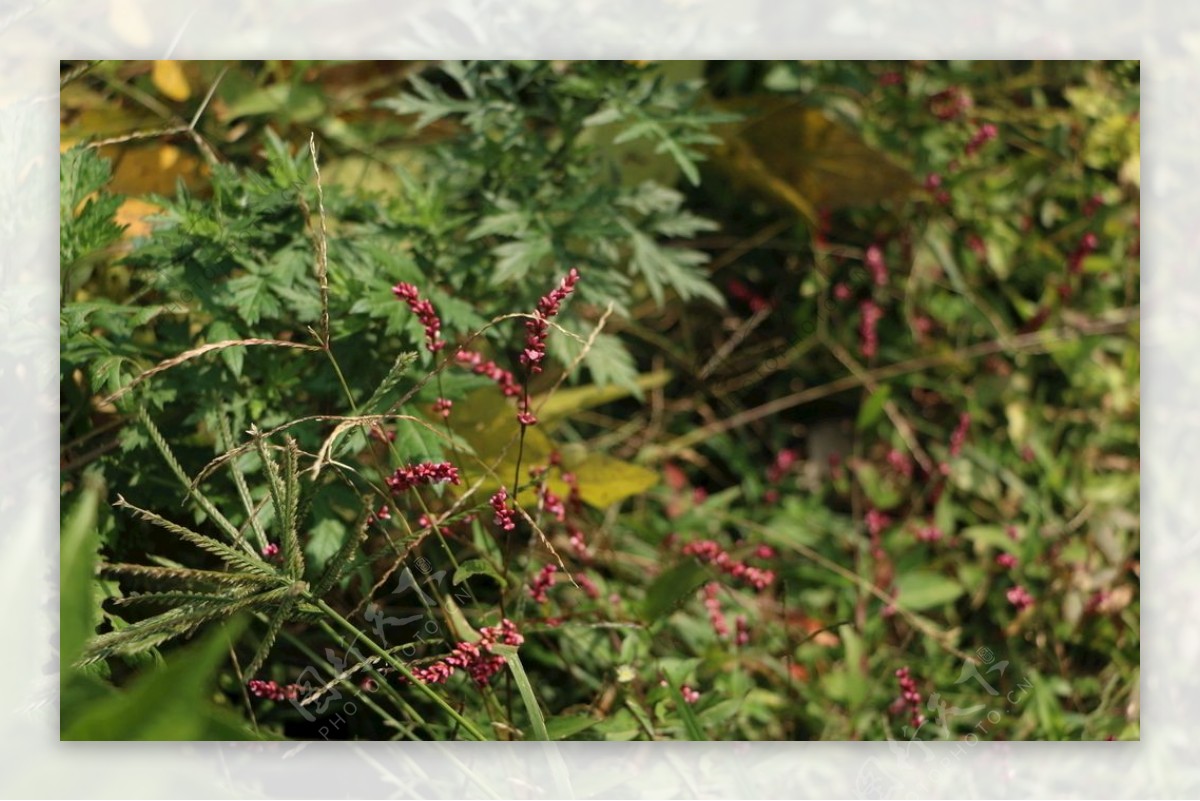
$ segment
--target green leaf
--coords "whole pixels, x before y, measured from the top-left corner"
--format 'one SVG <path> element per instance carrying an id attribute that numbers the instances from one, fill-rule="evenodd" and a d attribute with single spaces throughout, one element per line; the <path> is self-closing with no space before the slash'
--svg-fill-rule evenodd
<path id="1" fill-rule="evenodd" d="M 272 280 L 265 275 L 252 273 L 228 280 L 227 287 L 232 294 L 232 302 L 238 313 L 247 324 L 255 325 L 264 317 L 278 317 L 282 311 L 282 305 L 272 290 Z"/>
<path id="2" fill-rule="evenodd" d="M 492 649 L 496 654 L 504 657 L 517 685 L 524 705 L 532 726 L 534 734 L 534 739 L 541 741 L 550 741 L 550 737 L 539 705 L 519 657 L 517 647 L 509 645 L 494 645 Z"/>
<path id="3" fill-rule="evenodd" d="M 452 584 L 457 585 L 469 577 L 477 575 L 484 575 L 493 579 L 503 587 L 507 587 L 508 583 L 506 579 L 496 571 L 491 563 L 483 559 L 471 559 L 462 563 L 455 572 L 452 578 Z"/>
<path id="4" fill-rule="evenodd" d="M 546 721 L 546 728 L 549 740 L 567 740 L 582 732 L 595 726 L 602 721 L 598 718 L 586 714 L 582 715 L 558 716 Z"/>
<path id="5" fill-rule="evenodd" d="M 897 600 L 900 606 L 912 611 L 920 611 L 945 605 L 954 601 L 964 593 L 964 589 L 959 582 L 936 572 L 924 570 L 916 570 L 899 576 L 896 582 Z"/>
<path id="6" fill-rule="evenodd" d="M 860 409 L 855 428 L 860 431 L 865 430 L 879 420 L 883 413 L 885 405 L 890 397 L 891 392 L 889 385 L 882 385 L 872 393 Z"/>
<path id="7" fill-rule="evenodd" d="M 882 474 L 874 464 L 857 459 L 852 465 L 852 469 L 868 499 L 874 507 L 880 510 L 890 509 L 898 505 L 902 500 L 902 495 L 893 477 L 889 474 Z"/>
<path id="8" fill-rule="evenodd" d="M 165 667 L 149 671 L 139 676 L 128 689 L 84 707 L 64 705 L 61 715 L 61 738 L 68 741 L 125 740 L 236 740 L 255 739 L 253 733 L 227 711 L 212 706 L 207 700 L 217 671 L 228 655 L 229 643 L 236 641 L 245 624 L 243 619 L 228 624 L 213 631 L 202 641 L 176 654 Z"/>
<path id="9" fill-rule="evenodd" d="M 676 703 L 676 707 L 683 721 L 685 730 L 690 741 L 704 741 L 708 739 L 698 721 L 690 703 L 684 698 L 679 684 L 672 678 L 669 682 Z"/>
<path id="10" fill-rule="evenodd" d="M 309 564 L 317 571 L 324 571 L 330 559 L 340 550 L 348 535 L 345 524 L 336 519 L 326 518 L 315 524 L 309 531 L 307 539 L 304 545 L 304 552 Z"/>
<path id="11" fill-rule="evenodd" d="M 977 554 L 985 553 L 989 548 L 997 548 L 1006 552 L 1016 554 L 1020 552 L 1019 543 L 1010 538 L 1004 528 L 1000 526 L 978 525 L 965 528 L 960 535 L 967 540 L 973 543 Z"/>
<path id="12" fill-rule="evenodd" d="M 85 478 L 83 488 L 63 523 L 60 550 L 60 649 L 61 673 L 65 676 L 89 639 L 94 635 L 99 616 L 95 594 L 95 565 L 99 543 L 97 516 L 103 485 L 95 475 L 89 473 Z"/>
<path id="13" fill-rule="evenodd" d="M 711 570 L 694 560 L 689 559 L 676 565 L 659 575 L 650 585 L 642 602 L 639 616 L 644 622 L 653 623 L 664 620 L 672 612 L 692 597 L 697 589 L 711 578 Z"/>
<path id="14" fill-rule="evenodd" d="M 209 343 L 236 340 L 241 338 L 234 327 L 225 321 L 217 320 L 210 324 L 207 330 L 206 337 Z M 245 349 L 241 347 L 228 347 L 220 351 L 220 356 L 232 374 L 236 377 L 241 377 L 245 355 Z"/>

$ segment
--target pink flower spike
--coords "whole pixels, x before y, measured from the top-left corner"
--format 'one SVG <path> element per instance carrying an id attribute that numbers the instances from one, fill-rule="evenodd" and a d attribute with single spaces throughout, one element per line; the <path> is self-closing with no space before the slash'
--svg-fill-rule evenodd
<path id="1" fill-rule="evenodd" d="M 438 463 L 426 462 L 398 468 L 394 472 L 386 481 L 389 487 L 393 492 L 400 493 L 419 485 L 439 482 L 457 485 L 461 483 L 457 468 L 448 462 Z"/>
<path id="2" fill-rule="evenodd" d="M 557 571 L 557 566 L 553 564 L 547 564 L 539 573 L 535 578 L 529 589 L 530 596 L 535 602 L 542 603 L 547 602 L 547 592 L 554 582 L 554 577 Z"/>
<path id="3" fill-rule="evenodd" d="M 1023 586 L 1017 585 L 1007 591 L 1006 596 L 1007 600 L 1016 608 L 1018 612 L 1025 610 L 1033 605 L 1034 599 Z"/>
<path id="4" fill-rule="evenodd" d="M 558 287 L 540 299 L 531 319 L 526 322 L 526 346 L 521 355 L 520 360 L 529 370 L 531 375 L 542 371 L 540 364 L 545 354 L 545 343 L 549 328 L 548 320 L 558 314 L 561 302 L 573 291 L 580 277 L 578 271 L 572 268 L 566 277 L 562 279 Z"/>
<path id="5" fill-rule="evenodd" d="M 512 509 L 508 506 L 507 501 L 508 496 L 506 488 L 502 486 L 490 499 L 490 503 L 495 512 L 494 521 L 502 530 L 509 531 L 515 529 L 516 525 L 515 515 Z"/>
<path id="6" fill-rule="evenodd" d="M 430 352 L 435 353 L 445 347 L 445 342 L 440 339 L 441 322 L 434 307 L 430 301 L 420 299 L 419 292 L 414 285 L 407 283 L 398 283 L 392 290 L 397 298 L 406 302 L 410 309 L 418 318 L 425 328 L 427 347 Z"/>

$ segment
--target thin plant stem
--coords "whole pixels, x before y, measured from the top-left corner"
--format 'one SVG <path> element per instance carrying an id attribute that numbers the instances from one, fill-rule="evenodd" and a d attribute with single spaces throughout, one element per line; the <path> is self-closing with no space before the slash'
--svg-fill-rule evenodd
<path id="1" fill-rule="evenodd" d="M 315 604 L 327 615 L 350 634 L 354 636 L 352 642 L 360 639 L 377 655 L 399 672 L 416 688 L 440 707 L 464 728 L 474 739 L 483 741 L 487 739 L 472 722 L 464 717 L 443 698 L 424 683 L 418 680 L 402 662 L 394 657 L 359 630 L 324 601 L 318 599 Z"/>

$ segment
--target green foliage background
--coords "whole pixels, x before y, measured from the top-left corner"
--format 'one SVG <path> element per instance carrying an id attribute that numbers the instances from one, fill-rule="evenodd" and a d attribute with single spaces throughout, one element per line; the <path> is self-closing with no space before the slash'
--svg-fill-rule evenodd
<path id="1" fill-rule="evenodd" d="M 749 739 L 959 739 L 971 732 L 996 739 L 1138 738 L 1139 65 L 1128 62 L 701 62 L 251 63 L 99 62 L 64 64 L 62 182 L 63 736 L 71 739 L 288 737 L 385 738 L 521 737 Z M 553 365 L 529 389 L 544 405 L 543 424 L 524 433 L 522 469 L 562 456 L 547 485 L 565 498 L 564 472 L 576 472 L 585 505 L 569 521 L 586 533 L 590 555 L 583 559 L 529 488 L 518 497 L 546 538 L 521 525 L 514 542 L 493 536 L 485 495 L 452 512 L 447 536 L 431 536 L 418 516 L 453 508 L 455 494 L 428 493 L 381 530 L 361 528 L 384 477 L 399 463 L 453 460 L 466 470 L 496 457 L 505 483 L 518 461 L 499 452 L 521 431 L 487 379 L 439 363 L 424 349 L 421 325 L 390 288 L 411 281 L 440 311 L 444 334 L 515 370 L 523 336 L 521 319 L 571 266 L 584 276 L 549 339 Z M 337 682 L 325 649 L 347 646 L 338 618 L 377 640 L 378 621 L 427 614 L 439 633 L 420 645 L 418 661 L 434 658 L 503 615 L 527 637 L 492 691 L 459 679 L 422 695 L 378 661 L 359 670 L 332 708 L 359 700 L 349 725 L 332 733 L 291 705 L 248 696 L 242 668 L 287 685 L 307 668 Z M 206 556 L 113 504 L 118 500 L 226 545 L 281 540 L 300 560 L 285 578 L 323 591 L 284 608 L 272 602 L 221 625 L 183 626 L 167 642 L 144 642 L 146 577 L 225 568 L 215 545 Z M 680 553 L 702 538 L 777 575 L 759 594 Z M 403 556 L 447 571 L 429 606 L 389 596 L 380 579 Z M 304 477 L 341 417 L 388 412 L 393 443 L 376 443 L 365 424 L 341 429 L 321 477 Z M 524 589 L 546 563 L 590 577 L 596 599 L 562 578 L 540 605 Z M 746 618 L 748 643 L 715 634 L 701 588 L 713 582 L 727 624 Z M 928 722 L 912 728 L 893 672 L 910 667 Z M 142 646 L 73 667 L 95 635 Z M 876 353 L 862 350 L 863 302 L 881 308 Z M 284 425 L 296 444 L 294 483 L 282 434 L 259 437 Z M 456 401 L 447 425 L 429 409 L 438 396 Z M 1035 599 L 1023 612 L 1007 596 L 1019 585 Z M 952 444 L 963 413 L 970 415 L 963 443 Z M 213 458 L 235 455 L 187 486 Z M 170 595 L 182 615 L 199 601 Z M 889 518 L 872 536 L 868 512 Z M 996 138 L 971 144 L 991 124 Z"/>

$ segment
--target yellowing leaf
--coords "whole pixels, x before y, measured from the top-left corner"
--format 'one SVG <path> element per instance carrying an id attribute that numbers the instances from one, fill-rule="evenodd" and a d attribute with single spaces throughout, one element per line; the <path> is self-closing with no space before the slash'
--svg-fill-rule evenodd
<path id="1" fill-rule="evenodd" d="M 450 421 L 453 431 L 470 445 L 484 465 L 494 466 L 494 476 L 488 476 L 482 487 L 488 493 L 503 484 L 511 489 L 512 479 L 517 470 L 517 455 L 521 452 L 520 479 L 527 482 L 529 467 L 548 465 L 552 452 L 558 449 L 540 425 L 526 428 L 523 451 L 519 446 L 520 426 L 515 417 L 517 409 L 494 388 L 485 386 L 455 405 Z M 599 453 L 591 453 L 569 446 L 563 446 L 563 469 L 575 473 L 582 499 L 591 506 L 602 508 L 646 491 L 657 484 L 659 477 L 657 472 Z M 564 498 L 569 489 L 554 473 L 548 482 L 550 489 Z M 471 482 L 478 479 L 482 466 L 472 458 L 464 466 Z M 529 507 L 536 505 L 538 499 L 531 489 L 518 495 L 518 502 Z"/>
<path id="2" fill-rule="evenodd" d="M 583 386 L 556 390 L 553 394 L 546 398 L 534 398 L 531 402 L 541 421 L 548 422 L 566 417 L 577 412 L 625 398 L 631 394 L 631 389 L 625 386 L 612 384 L 600 387 L 591 384 Z M 657 389 L 667 384 L 673 376 L 669 370 L 659 370 L 639 376 L 635 383 L 643 391 Z"/>
<path id="3" fill-rule="evenodd" d="M 827 117 L 821 110 L 777 97 L 757 97 L 724 107 L 744 115 L 746 119 L 726 131 L 723 144 L 713 153 L 713 162 L 736 181 L 767 195 L 792 208 L 815 224 L 818 210 L 867 205 L 904 196 L 916 186 L 911 174 L 868 145 L 851 130 Z"/>
<path id="4" fill-rule="evenodd" d="M 161 211 L 161 206 L 136 198 L 128 198 L 121 205 L 115 213 L 115 222 L 125 227 L 123 235 L 127 240 L 146 236 L 150 233 L 152 227 L 147 218 Z"/>
<path id="5" fill-rule="evenodd" d="M 108 157 L 118 157 L 109 191 L 120 194 L 133 195 L 157 194 L 169 196 L 174 195 L 177 179 L 181 178 L 190 189 L 200 185 L 207 171 L 199 159 L 175 146 L 156 142 L 148 146 L 116 148 L 106 148 L 101 152 Z"/>
<path id="6" fill-rule="evenodd" d="M 163 95 L 172 100 L 179 101 L 187 100 L 191 95 L 191 88 L 183 69 L 181 62 L 172 60 L 156 60 L 153 65 L 151 75 L 152 83 Z"/>

